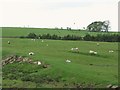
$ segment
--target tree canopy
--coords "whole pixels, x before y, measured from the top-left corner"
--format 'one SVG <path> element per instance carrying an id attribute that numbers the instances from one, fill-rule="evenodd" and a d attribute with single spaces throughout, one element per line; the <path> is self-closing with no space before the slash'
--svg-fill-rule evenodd
<path id="1" fill-rule="evenodd" d="M 89 31 L 96 32 L 100 32 L 105 31 L 103 32 L 108 32 L 108 31 L 110 28 L 109 24 L 111 23 L 108 21 L 102 21 L 104 22 L 100 21 L 96 21 L 94 22 L 93 22 L 87 26 L 87 30 Z"/>

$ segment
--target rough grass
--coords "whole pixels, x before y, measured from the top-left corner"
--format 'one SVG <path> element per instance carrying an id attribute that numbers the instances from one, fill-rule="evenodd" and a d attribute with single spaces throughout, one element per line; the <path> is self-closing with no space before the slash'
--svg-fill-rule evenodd
<path id="1" fill-rule="evenodd" d="M 39 60 L 44 62 L 50 64 L 50 68 L 42 69 L 36 66 L 32 66 L 28 64 L 22 65 L 18 63 L 11 64 L 7 65 L 3 68 L 3 75 L 5 75 L 3 81 L 3 87 L 28 87 L 32 88 L 37 87 L 78 87 L 76 86 L 80 85 L 83 87 L 105 87 L 109 84 L 113 84 L 113 85 L 118 83 L 118 48 L 118 44 L 114 42 L 115 43 L 105 42 L 99 42 L 100 46 L 95 45 L 97 42 L 78 41 L 74 41 L 54 40 L 44 40 L 44 42 L 41 42 L 41 40 L 32 41 L 31 39 L 27 39 L 3 38 L 3 47 L 2 51 L 3 57 L 4 58 L 10 55 L 16 55 L 28 57 L 33 59 L 34 60 Z M 74 53 L 69 50 L 74 47 L 78 47 L 79 49 L 79 53 Z M 98 56 L 90 55 L 89 54 L 89 50 L 93 50 L 98 52 Z M 30 53 L 31 51 L 35 53 L 35 55 L 31 56 L 28 55 L 29 51 Z M 66 59 L 72 60 L 71 61 L 71 63 L 65 63 Z M 114 50 L 114 52 L 109 54 L 108 50 Z M 7 40 L 11 42 L 11 44 L 7 44 Z M 11 80 L 12 79 L 11 84 L 7 82 Z M 13 70 L 16 69 L 15 72 L 10 71 Z M 12 83 L 13 80 L 16 84 Z M 12 75 L 14 78 L 11 79 Z M 49 44 L 48 45 L 48 46 L 45 45 Z"/>

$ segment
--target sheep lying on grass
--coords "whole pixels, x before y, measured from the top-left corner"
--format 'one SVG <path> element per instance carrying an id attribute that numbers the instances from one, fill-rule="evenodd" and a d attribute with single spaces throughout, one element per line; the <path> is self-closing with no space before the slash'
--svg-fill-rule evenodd
<path id="1" fill-rule="evenodd" d="M 74 52 L 79 52 L 79 48 L 71 48 L 71 51 Z"/>
<path id="2" fill-rule="evenodd" d="M 93 55 L 97 55 L 97 52 L 91 50 L 90 49 L 89 54 Z"/>
<path id="3" fill-rule="evenodd" d="M 30 52 L 29 55 L 34 55 L 34 53 L 32 52 Z"/>
<path id="4" fill-rule="evenodd" d="M 68 63 L 72 62 L 70 60 L 66 60 L 67 64 Z"/>
<path id="5" fill-rule="evenodd" d="M 42 63 L 40 61 L 37 61 L 33 62 L 33 64 L 41 65 Z"/>
<path id="6" fill-rule="evenodd" d="M 97 52 L 94 52 L 95 55 L 97 55 Z"/>
<path id="7" fill-rule="evenodd" d="M 113 53 L 114 51 L 113 50 L 109 50 L 109 53 Z"/>

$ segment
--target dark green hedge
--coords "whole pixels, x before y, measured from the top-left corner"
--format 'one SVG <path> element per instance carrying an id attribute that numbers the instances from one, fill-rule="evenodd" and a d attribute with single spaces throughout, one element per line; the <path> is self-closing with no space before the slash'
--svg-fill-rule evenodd
<path id="1" fill-rule="evenodd" d="M 52 35 L 49 34 L 37 35 L 34 33 L 30 33 L 26 36 L 22 36 L 19 38 L 26 38 L 41 39 L 46 39 L 61 40 L 76 40 L 91 41 L 95 41 L 110 42 L 119 42 L 120 40 L 120 35 L 118 34 L 99 34 L 95 36 L 88 34 L 83 37 L 79 36 L 71 35 L 67 35 L 62 37 L 54 34 Z"/>

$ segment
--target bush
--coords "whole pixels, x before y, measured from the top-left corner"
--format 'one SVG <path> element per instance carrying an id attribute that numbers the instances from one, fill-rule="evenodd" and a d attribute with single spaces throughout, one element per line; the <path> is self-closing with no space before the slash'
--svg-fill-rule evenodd
<path id="1" fill-rule="evenodd" d="M 104 35 L 99 34 L 96 36 L 92 36 L 88 34 L 85 36 L 84 35 L 84 40 L 87 41 L 97 41 L 110 42 L 119 42 L 120 40 L 120 35 L 114 34 L 102 34 Z"/>
<path id="2" fill-rule="evenodd" d="M 27 37 L 28 38 L 37 38 L 38 36 L 34 33 L 29 33 Z"/>
<path id="3" fill-rule="evenodd" d="M 20 36 L 20 38 L 26 38 L 26 36 Z"/>
<path id="4" fill-rule="evenodd" d="M 61 39 L 66 40 L 81 40 L 83 39 L 79 36 L 72 35 L 69 35 L 65 36 Z"/>

